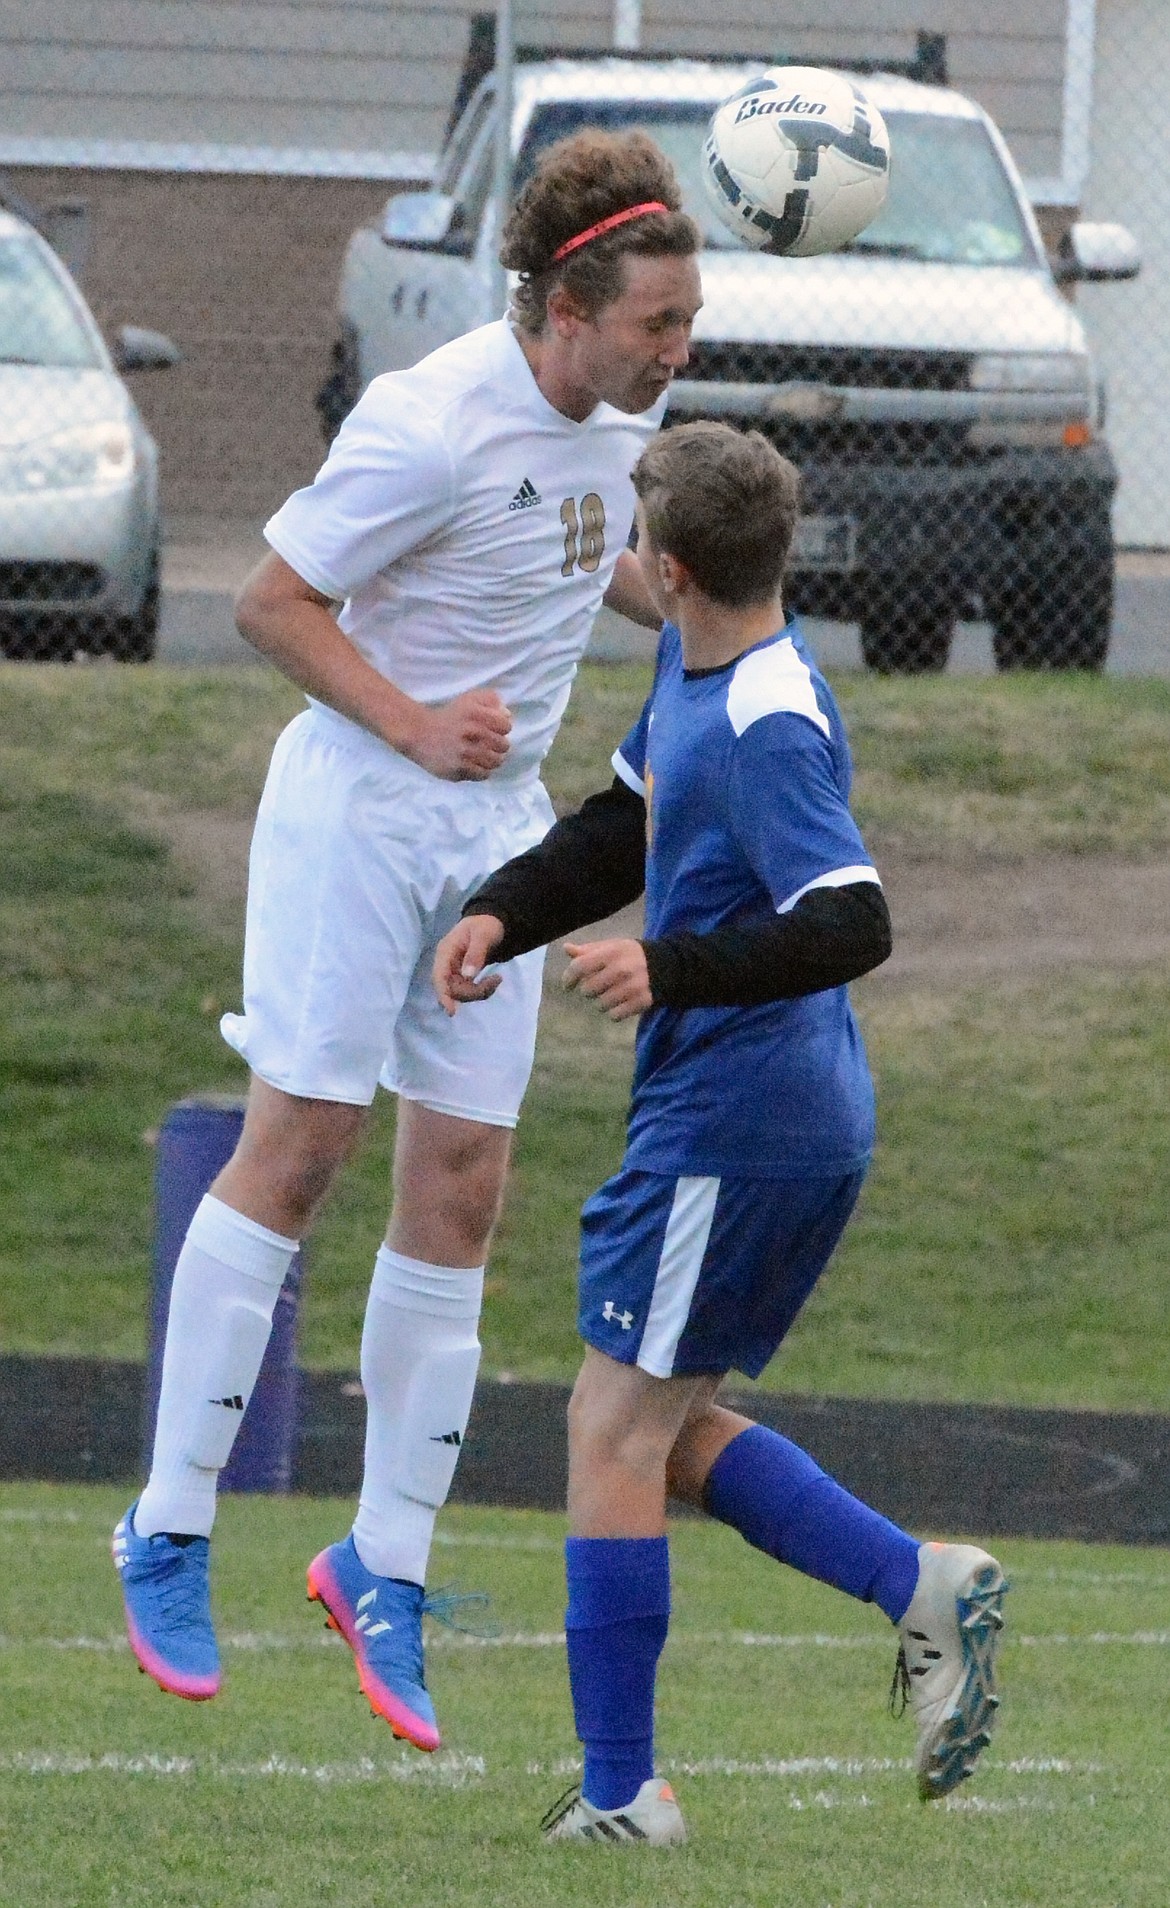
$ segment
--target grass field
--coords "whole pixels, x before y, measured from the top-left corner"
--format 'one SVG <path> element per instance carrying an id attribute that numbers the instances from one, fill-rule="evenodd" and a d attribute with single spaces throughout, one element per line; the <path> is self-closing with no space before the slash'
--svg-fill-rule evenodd
<path id="1" fill-rule="evenodd" d="M 150 1243 L 152 1154 L 143 1139 L 175 1099 L 194 1088 L 241 1088 L 244 1071 L 217 1036 L 218 1013 L 239 997 L 240 912 L 236 888 L 214 880 L 218 842 L 238 841 L 254 804 L 272 738 L 300 698 L 278 678 L 247 670 L 205 675 L 8 667 L 0 673 L 0 1118 L 1 1122 L 0 1342 L 8 1349 L 141 1357 Z M 788 1390 L 1165 1409 L 1164 1241 L 1170 1221 L 1166 1087 L 1170 1034 L 1165 970 L 1077 970 L 1004 985 L 856 992 L 879 1084 L 881 1147 L 863 1206 L 836 1264 L 766 1381 Z M 839 684 L 858 755 L 857 809 L 877 853 L 1009 861 L 1040 852 L 1162 857 L 1170 846 L 1170 688 L 1165 683 L 1031 678 L 886 682 L 854 677 Z M 484 1324 L 485 1370 L 564 1378 L 574 1370 L 573 1281 L 578 1206 L 619 1159 L 632 1035 L 553 998 L 518 1144 L 513 1189 L 490 1272 Z M 392 1109 L 384 1102 L 315 1239 L 301 1350 L 309 1364 L 353 1366 L 373 1246 L 384 1217 Z M 556 798 L 568 805 L 607 779 L 607 757 L 645 692 L 642 670 L 586 669 L 549 767 Z"/>
<path id="2" fill-rule="evenodd" d="M 542 1811 L 573 1779 L 574 1742 L 560 1632 L 563 1603 L 559 1519 L 524 1513 L 448 1511 L 441 1521 L 435 1573 L 491 1592 L 494 1635 L 484 1642 L 432 1631 L 430 1676 L 446 1740 L 433 1760 L 399 1747 L 358 1698 L 350 1656 L 303 1601 L 304 1562 L 345 1528 L 349 1508 L 323 1501 L 226 1500 L 217 1536 L 215 1594 L 227 1673 L 224 1693 L 211 1705 L 180 1704 L 137 1675 L 121 1636 L 119 1593 L 106 1548 L 122 1500 L 107 1489 L 0 1486 L 0 1900 L 9 1908 L 379 1908 L 389 1903 L 668 1908 L 1165 1908 L 1170 1806 L 1164 1763 L 1170 1553 L 1011 1542 L 997 1547 L 1012 1577 L 1001 1727 L 975 1778 L 944 1805 L 920 1805 L 908 1767 L 913 1727 L 884 1713 L 894 1649 L 884 1617 L 773 1565 L 719 1527 L 688 1521 L 672 1532 L 675 1616 L 660 1678 L 659 1761 L 679 1792 L 692 1839 L 684 1851 L 541 1847 L 535 1829 Z"/>

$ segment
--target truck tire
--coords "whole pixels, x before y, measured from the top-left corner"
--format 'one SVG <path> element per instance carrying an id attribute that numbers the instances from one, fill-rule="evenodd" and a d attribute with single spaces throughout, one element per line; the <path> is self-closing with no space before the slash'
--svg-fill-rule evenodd
<path id="1" fill-rule="evenodd" d="M 362 391 L 360 364 L 356 332 L 350 324 L 344 323 L 331 348 L 329 373 L 313 399 L 326 445 L 331 445 L 345 419 L 356 403 Z"/>
<path id="2" fill-rule="evenodd" d="M 12 620 L 0 625 L 0 655 L 9 660 L 44 662 L 71 662 L 79 649 L 85 645 L 76 620 L 67 616 L 59 619 L 41 619 L 33 621 Z"/>
<path id="3" fill-rule="evenodd" d="M 938 673 L 946 668 L 956 623 L 956 613 L 912 598 L 897 601 L 884 616 L 862 617 L 860 625 L 862 655 L 867 668 L 882 675 Z"/>
<path id="4" fill-rule="evenodd" d="M 1104 535 L 1086 536 L 1082 525 L 1070 525 L 1067 547 L 1041 553 L 1031 568 L 984 591 L 985 606 L 991 622 L 996 666 L 1000 671 L 1074 669 L 1099 673 L 1106 661 L 1111 633 L 1115 563 L 1112 541 L 1106 523 Z"/>

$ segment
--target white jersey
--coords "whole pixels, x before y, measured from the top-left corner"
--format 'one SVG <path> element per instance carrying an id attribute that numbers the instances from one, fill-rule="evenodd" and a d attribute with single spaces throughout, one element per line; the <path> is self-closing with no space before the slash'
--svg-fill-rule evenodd
<path id="1" fill-rule="evenodd" d="M 497 690 L 513 716 L 509 755 L 491 780 L 521 781 L 535 774 L 555 735 L 599 606 L 633 522 L 632 466 L 661 421 L 666 398 L 644 415 L 630 416 L 602 403 L 581 423 L 562 415 L 543 396 L 510 325 L 502 319 L 456 339 L 409 369 L 375 378 L 346 420 L 315 483 L 293 494 L 265 527 L 268 543 L 312 586 L 344 603 L 339 624 L 368 661 L 408 696 L 437 705 L 476 687 Z"/>

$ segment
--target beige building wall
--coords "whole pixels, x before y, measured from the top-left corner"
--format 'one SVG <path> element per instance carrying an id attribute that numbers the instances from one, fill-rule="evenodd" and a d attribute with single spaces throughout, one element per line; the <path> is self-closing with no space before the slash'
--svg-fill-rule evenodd
<path id="1" fill-rule="evenodd" d="M 66 0 L 0 0 L 0 161 L 321 172 L 400 177 L 420 169 L 439 145 L 476 6 L 449 0 Z M 1059 173 L 1067 0 L 839 0 L 820 0 L 815 10 L 788 0 L 729 0 L 703 17 L 691 0 L 642 0 L 642 46 L 655 50 L 752 52 L 842 58 L 907 58 L 919 29 L 946 35 L 953 83 L 977 97 L 1000 123 L 1026 176 L 1037 179 Z M 516 0 L 517 39 L 576 48 L 611 44 L 614 15 L 612 0 Z"/>

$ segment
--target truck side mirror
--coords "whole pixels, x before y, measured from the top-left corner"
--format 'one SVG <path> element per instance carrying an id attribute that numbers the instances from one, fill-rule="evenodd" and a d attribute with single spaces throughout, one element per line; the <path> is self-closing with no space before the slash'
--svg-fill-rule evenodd
<path id="1" fill-rule="evenodd" d="M 115 337 L 112 353 L 116 369 L 121 373 L 167 368 L 182 363 L 182 353 L 172 340 L 160 332 L 136 326 L 123 326 Z"/>
<path id="2" fill-rule="evenodd" d="M 388 201 L 383 214 L 381 236 L 385 243 L 412 248 L 458 253 L 471 249 L 465 239 L 463 207 L 450 195 L 428 190 L 397 195 Z"/>
<path id="3" fill-rule="evenodd" d="M 1141 267 L 1141 253 L 1138 243 L 1126 227 L 1118 223 L 1081 221 L 1072 225 L 1064 235 L 1053 263 L 1053 273 L 1058 282 L 1099 282 L 1129 280 L 1137 276 Z"/>

